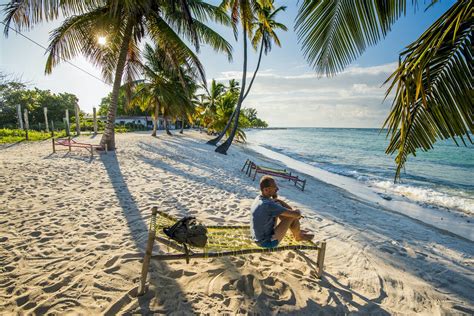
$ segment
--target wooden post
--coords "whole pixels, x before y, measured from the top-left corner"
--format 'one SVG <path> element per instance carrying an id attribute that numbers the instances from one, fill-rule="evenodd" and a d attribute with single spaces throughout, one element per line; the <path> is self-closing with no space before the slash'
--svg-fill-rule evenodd
<path id="1" fill-rule="evenodd" d="M 71 152 L 71 137 L 68 137 L 68 142 L 69 152 Z"/>
<path id="2" fill-rule="evenodd" d="M 51 119 L 51 133 L 52 137 L 56 136 L 54 134 L 54 123 Z"/>
<path id="3" fill-rule="evenodd" d="M 18 117 L 19 129 L 23 130 L 24 129 L 23 125 L 23 121 L 21 113 L 21 105 L 18 104 L 17 107 L 17 113 Z"/>
<path id="4" fill-rule="evenodd" d="M 66 130 L 66 134 L 69 138 L 70 135 L 70 131 L 69 118 L 69 112 L 67 108 L 65 111 L 65 118 Z"/>
<path id="5" fill-rule="evenodd" d="M 323 274 L 324 270 L 324 263 L 326 247 L 326 242 L 322 242 L 320 243 L 320 247 L 318 250 L 317 264 L 318 268 L 317 274 L 319 278 L 321 278 Z"/>
<path id="6" fill-rule="evenodd" d="M 75 108 L 75 113 L 76 129 L 76 136 L 79 136 L 80 134 L 80 120 L 79 113 L 80 115 L 79 107 L 76 103 Z"/>
<path id="7" fill-rule="evenodd" d="M 96 135 L 98 130 L 97 123 L 97 118 L 96 109 L 97 108 L 93 107 L 93 121 L 94 135 Z"/>
<path id="8" fill-rule="evenodd" d="M 53 136 L 52 141 L 53 153 L 56 153 L 55 148 L 55 140 Z"/>
<path id="9" fill-rule="evenodd" d="M 30 139 L 28 137 L 29 122 L 28 119 L 28 111 L 25 107 L 24 112 L 24 118 L 25 126 L 24 124 L 26 135 L 26 140 Z"/>
<path id="10" fill-rule="evenodd" d="M 141 276 L 139 289 L 138 291 L 138 295 L 143 295 L 146 291 L 146 280 L 148 272 L 149 264 L 151 258 L 156 232 L 156 220 L 157 208 L 156 206 L 152 208 L 152 214 L 149 231 L 148 236 L 147 245 L 145 255 L 142 266 Z"/>
<path id="11" fill-rule="evenodd" d="M 47 134 L 49 131 L 48 121 L 47 112 L 47 107 L 45 107 L 43 108 L 45 121 L 46 129 Z"/>

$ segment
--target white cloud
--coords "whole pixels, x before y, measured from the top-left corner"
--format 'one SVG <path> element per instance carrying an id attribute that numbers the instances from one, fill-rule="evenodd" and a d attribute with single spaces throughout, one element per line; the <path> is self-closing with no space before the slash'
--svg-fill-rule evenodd
<path id="1" fill-rule="evenodd" d="M 258 74 L 251 91 L 243 106 L 256 108 L 260 117 L 268 122 L 272 126 L 314 126 L 337 127 L 381 127 L 390 108 L 390 98 L 384 102 L 386 87 L 382 87 L 383 83 L 396 67 L 396 63 L 387 64 L 369 67 L 352 67 L 334 77 L 328 78 L 319 76 L 314 73 L 304 73 L 292 75 L 277 73 L 271 69 L 267 69 Z M 232 79 L 241 79 L 242 71 L 228 71 L 221 73 L 218 80 L 225 81 Z M 253 72 L 249 72 L 246 78 L 251 78 Z"/>

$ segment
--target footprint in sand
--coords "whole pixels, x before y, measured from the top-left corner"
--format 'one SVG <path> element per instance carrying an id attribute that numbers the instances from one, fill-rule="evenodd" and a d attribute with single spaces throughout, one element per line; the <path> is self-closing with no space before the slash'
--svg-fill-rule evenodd
<path id="1" fill-rule="evenodd" d="M 293 304 L 296 302 L 295 293 L 288 285 L 273 277 L 270 276 L 263 280 L 262 281 L 262 285 L 265 293 L 268 297 L 278 300 L 274 304 L 280 305 L 289 304 Z"/>
<path id="2" fill-rule="evenodd" d="M 15 301 L 16 301 L 17 306 L 19 306 L 19 307 L 25 304 L 29 299 L 29 295 L 28 294 L 23 296 L 18 297 Z"/>
<path id="3" fill-rule="evenodd" d="M 98 239 L 102 239 L 107 237 L 110 235 L 107 233 L 97 233 L 93 236 Z"/>
<path id="4" fill-rule="evenodd" d="M 35 237 L 37 237 L 41 235 L 41 232 L 39 231 L 35 231 L 31 233 L 30 232 L 30 236 Z"/>
<path id="5" fill-rule="evenodd" d="M 244 275 L 237 279 L 232 280 L 226 284 L 222 287 L 222 291 L 229 291 L 236 290 L 239 292 L 244 294 L 249 297 L 254 297 L 260 295 L 262 292 L 262 287 L 259 280 L 254 277 L 255 276 L 248 274 L 250 275 Z"/>
<path id="6" fill-rule="evenodd" d="M 104 265 L 107 269 L 108 268 L 114 265 L 114 263 L 120 258 L 117 256 L 115 256 L 113 257 L 107 261 Z"/>

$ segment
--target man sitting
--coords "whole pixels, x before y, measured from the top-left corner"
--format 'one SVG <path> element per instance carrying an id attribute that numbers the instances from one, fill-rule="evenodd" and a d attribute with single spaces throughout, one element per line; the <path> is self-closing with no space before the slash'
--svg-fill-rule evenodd
<path id="1" fill-rule="evenodd" d="M 251 229 L 252 237 L 259 246 L 267 248 L 272 248 L 277 246 L 285 236 L 286 232 L 290 229 L 293 235 L 296 240 L 310 240 L 315 236 L 300 229 L 300 223 L 301 213 L 298 209 L 293 209 L 286 203 L 278 199 L 277 193 L 279 189 L 274 179 L 269 176 L 263 176 L 260 181 L 260 185 L 261 195 L 257 196 L 251 207 L 252 220 L 251 221 Z"/>

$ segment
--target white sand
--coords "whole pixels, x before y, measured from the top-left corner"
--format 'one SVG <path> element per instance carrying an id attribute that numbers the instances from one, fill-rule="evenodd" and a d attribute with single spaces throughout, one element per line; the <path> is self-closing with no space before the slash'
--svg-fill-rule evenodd
<path id="1" fill-rule="evenodd" d="M 314 178 L 309 178 L 305 192 L 301 192 L 287 182 L 280 182 L 281 196 L 304 212 L 303 227 L 315 231 L 317 240 L 326 240 L 328 245 L 324 278 L 318 280 L 310 263 L 316 261 L 316 254 L 290 252 L 192 261 L 189 265 L 182 261 L 152 263 L 149 276 L 149 291 L 141 298 L 134 297 L 139 278 L 149 222 L 150 208 L 154 205 L 177 216 L 194 215 L 206 223 L 249 223 L 249 205 L 258 193 L 257 184 L 239 170 L 248 156 L 265 165 L 277 167 L 276 163 L 241 146 L 233 146 L 227 157 L 217 154 L 199 138 L 205 135 L 188 131 L 183 135 L 151 137 L 143 133 L 117 135 L 118 151 L 90 159 L 86 151 L 75 149 L 70 155 L 64 151 L 52 155 L 50 141 L 0 146 L 0 314 L 49 313 L 95 314 L 99 313 L 238 314 L 255 313 L 342 314 L 351 312 L 365 314 L 474 314 L 474 243 L 443 232 L 402 215 L 385 211 L 375 204 Z M 96 142 L 100 140 L 82 136 L 80 140 Z"/>

